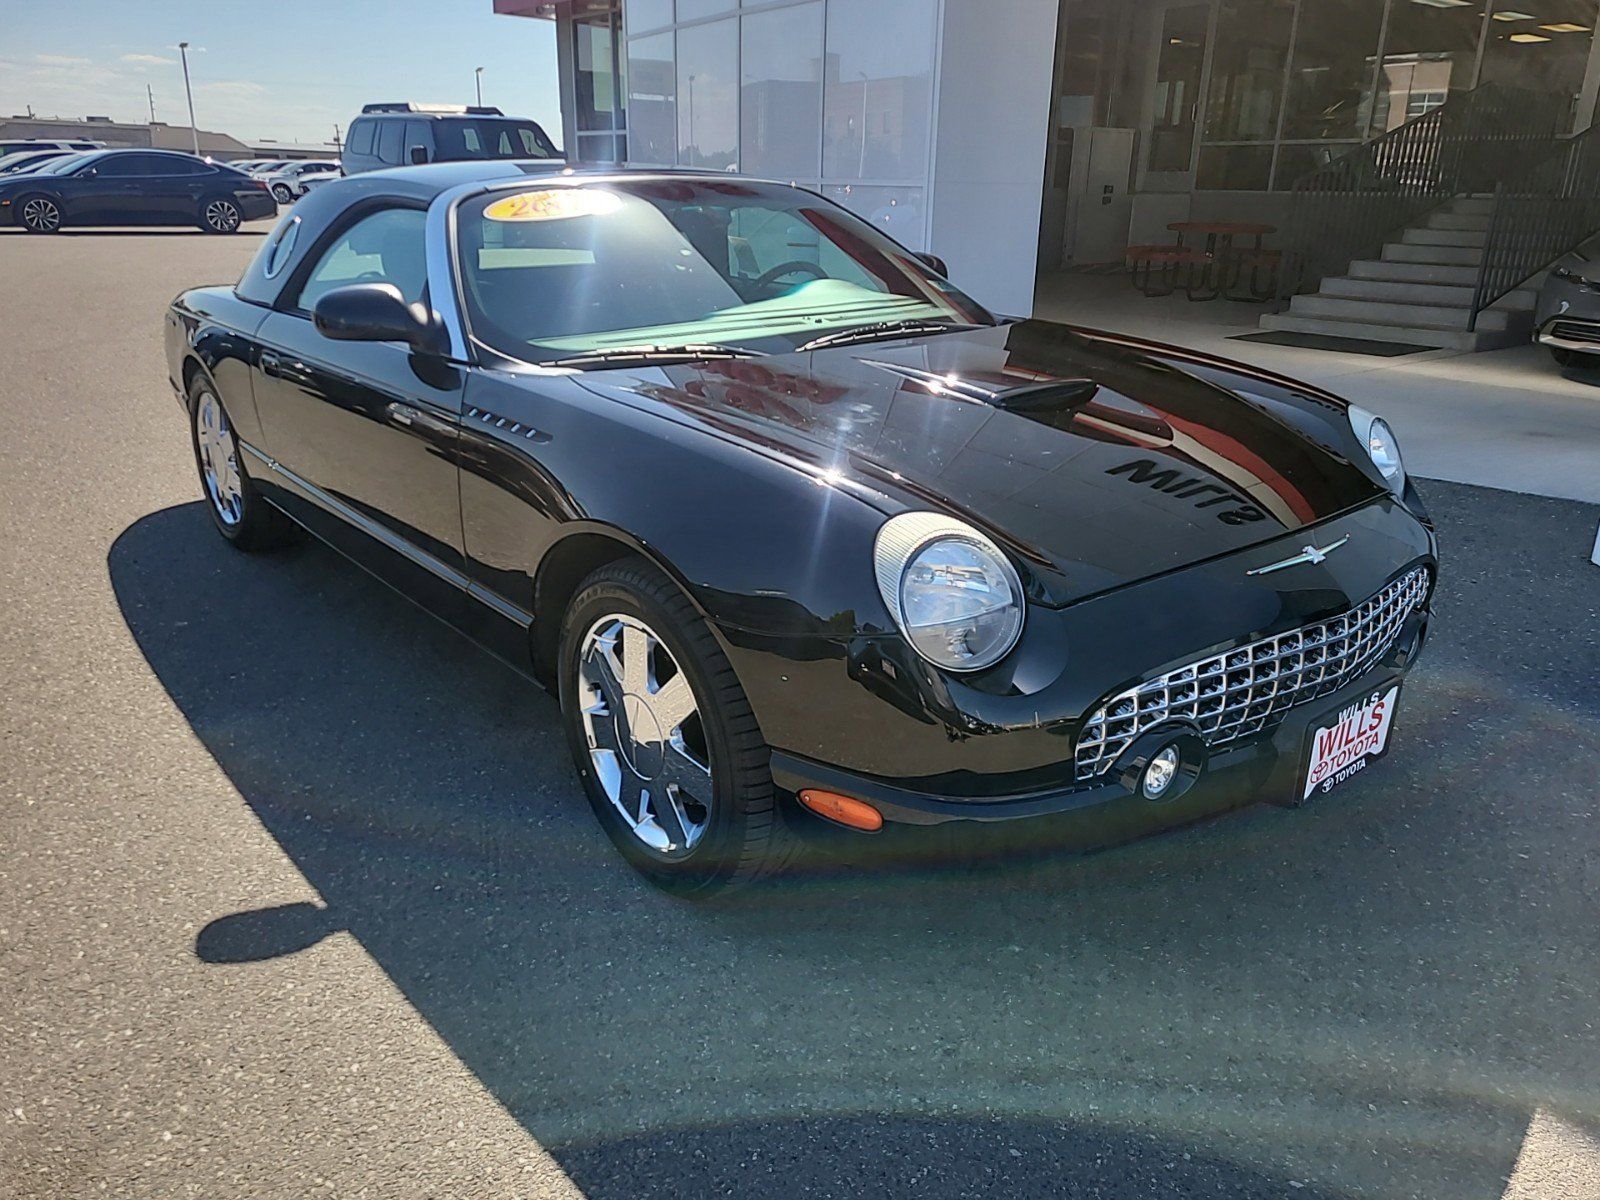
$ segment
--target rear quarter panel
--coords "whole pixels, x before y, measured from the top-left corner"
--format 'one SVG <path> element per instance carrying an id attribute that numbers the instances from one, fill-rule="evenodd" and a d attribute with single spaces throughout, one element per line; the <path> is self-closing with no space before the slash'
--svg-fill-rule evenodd
<path id="1" fill-rule="evenodd" d="M 211 378 L 240 439 L 266 451 L 254 397 L 252 375 L 258 349 L 253 337 L 270 310 L 237 298 L 230 287 L 193 288 L 177 296 L 168 310 L 164 334 L 169 380 L 182 399 L 184 395 L 186 371 L 201 370 Z"/>

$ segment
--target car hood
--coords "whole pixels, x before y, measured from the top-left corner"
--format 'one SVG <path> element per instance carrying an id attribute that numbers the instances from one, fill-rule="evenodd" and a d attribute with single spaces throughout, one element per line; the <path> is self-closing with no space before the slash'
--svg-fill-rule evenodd
<path id="1" fill-rule="evenodd" d="M 1043 603 L 1065 603 L 1287 535 L 1385 494 L 1381 486 L 1343 454 L 1335 429 L 1349 433 L 1342 412 L 1322 412 L 1308 424 L 1331 432 L 1315 439 L 1284 417 L 1281 400 L 1204 380 L 1172 361 L 1117 339 L 1042 321 L 882 343 L 686 366 L 585 374 L 579 378 L 591 390 L 657 405 L 760 449 L 800 460 L 825 478 L 852 479 L 882 497 L 887 512 L 909 507 L 955 511 L 1007 545 L 1030 572 L 1029 591 Z"/>

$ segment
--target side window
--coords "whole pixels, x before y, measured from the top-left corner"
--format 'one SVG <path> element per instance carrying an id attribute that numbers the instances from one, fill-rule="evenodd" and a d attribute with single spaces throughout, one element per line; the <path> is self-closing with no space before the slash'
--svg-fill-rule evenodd
<path id="1" fill-rule="evenodd" d="M 374 122 L 367 120 L 357 120 L 350 129 L 345 147 L 347 152 L 360 155 L 367 155 L 373 153 L 374 135 Z"/>
<path id="2" fill-rule="evenodd" d="M 356 283 L 386 282 L 394 285 L 408 303 L 420 301 L 426 288 L 425 212 L 414 209 L 391 208 L 371 213 L 352 224 L 327 247 L 301 286 L 296 307 L 309 313 L 321 296 L 334 289 Z"/>
<path id="3" fill-rule="evenodd" d="M 212 173 L 212 169 L 202 161 L 179 156 L 160 156 L 152 173 L 161 175 L 190 177 Z"/>
<path id="4" fill-rule="evenodd" d="M 402 161 L 402 150 L 404 123 L 396 120 L 380 121 L 377 142 L 377 158 L 387 165 L 399 165 Z"/>
<path id="5" fill-rule="evenodd" d="M 276 278 L 287 264 L 292 255 L 302 219 L 298 216 L 293 216 L 279 229 L 268 250 L 263 270 L 264 277 L 268 279 Z"/>
<path id="6" fill-rule="evenodd" d="M 410 121 L 405 123 L 405 151 L 402 161 L 409 165 L 414 161 L 412 151 L 419 148 L 426 152 L 430 150 L 426 123 L 419 121 Z M 430 161 L 433 157 L 431 153 L 426 153 L 425 161 Z"/>
<path id="7" fill-rule="evenodd" d="M 142 160 L 150 156 L 135 154 L 123 154 L 103 158 L 94 164 L 98 176 L 102 178 L 123 178 L 148 175 Z"/>

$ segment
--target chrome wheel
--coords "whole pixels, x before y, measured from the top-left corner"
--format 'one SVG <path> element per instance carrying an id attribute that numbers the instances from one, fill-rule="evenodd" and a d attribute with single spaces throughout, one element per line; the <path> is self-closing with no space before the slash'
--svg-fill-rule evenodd
<path id="1" fill-rule="evenodd" d="M 578 655 L 578 696 L 590 759 L 599 786 L 638 841 L 658 855 L 670 858 L 687 855 L 701 839 L 710 823 L 713 795 L 710 760 L 697 702 L 688 677 L 661 639 L 637 617 L 613 613 L 596 621 L 586 633 Z"/>
<path id="2" fill-rule="evenodd" d="M 203 216 L 205 224 L 214 231 L 227 233 L 235 231 L 241 222 L 241 216 L 238 209 L 229 201 L 222 199 L 214 199 L 205 206 Z"/>
<path id="3" fill-rule="evenodd" d="M 58 206 L 52 201 L 43 197 L 30 198 L 22 207 L 22 220 L 26 227 L 35 232 L 54 232 L 61 227 L 61 215 Z"/>
<path id="4" fill-rule="evenodd" d="M 227 418 L 215 396 L 209 391 L 202 391 L 198 398 L 196 416 L 196 441 L 204 485 L 217 515 L 224 525 L 231 527 L 238 525 L 243 515 L 243 489 L 236 442 Z"/>
<path id="5" fill-rule="evenodd" d="M 293 200 L 293 194 L 286 185 L 280 183 L 272 185 L 272 193 L 277 202 L 285 205 L 290 204 Z"/>

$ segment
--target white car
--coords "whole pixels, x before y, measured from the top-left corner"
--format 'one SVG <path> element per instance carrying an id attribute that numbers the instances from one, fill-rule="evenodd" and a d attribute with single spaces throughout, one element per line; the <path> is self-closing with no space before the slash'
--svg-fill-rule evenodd
<path id="1" fill-rule="evenodd" d="M 105 148 L 106 142 L 84 139 L 55 140 L 49 139 L 0 139 L 0 156 L 29 151 L 57 151 L 79 153 Z"/>
<path id="2" fill-rule="evenodd" d="M 331 174 L 338 175 L 340 168 L 337 160 L 304 160 L 289 163 L 278 170 L 256 176 L 267 183 L 275 199 L 280 204 L 290 204 L 304 194 L 303 179 L 308 176 Z"/>

